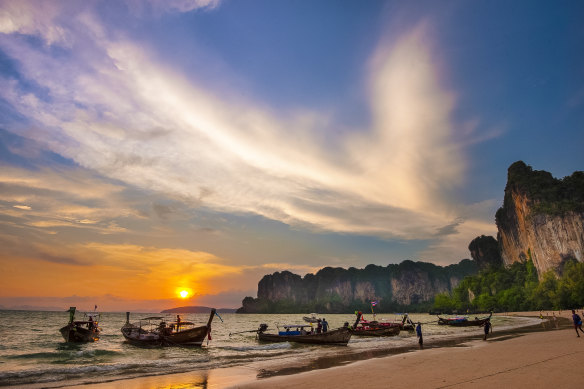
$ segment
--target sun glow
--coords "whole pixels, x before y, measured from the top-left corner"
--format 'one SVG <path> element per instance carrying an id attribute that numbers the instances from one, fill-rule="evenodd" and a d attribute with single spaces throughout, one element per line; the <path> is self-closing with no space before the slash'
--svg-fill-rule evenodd
<path id="1" fill-rule="evenodd" d="M 180 297 L 184 299 L 188 297 L 189 293 L 187 290 L 181 290 L 179 293 Z"/>

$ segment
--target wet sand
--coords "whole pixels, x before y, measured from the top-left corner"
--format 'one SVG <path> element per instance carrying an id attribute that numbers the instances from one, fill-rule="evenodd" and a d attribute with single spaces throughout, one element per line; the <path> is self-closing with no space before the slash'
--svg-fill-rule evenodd
<path id="1" fill-rule="evenodd" d="M 584 378 L 584 367 L 582 362 L 584 355 L 584 336 L 577 338 L 574 329 L 559 329 L 542 332 L 535 332 L 517 336 L 507 336 L 495 338 L 486 341 L 474 340 L 464 344 L 467 347 L 437 348 L 357 362 L 346 366 L 308 372 L 295 375 L 274 377 L 245 384 L 235 384 L 232 388 L 278 388 L 282 389 L 303 387 L 308 384 L 312 387 L 329 388 L 389 388 L 393 387 L 452 388 L 491 388 L 495 387 L 516 388 L 547 388 L 552 387 L 559 388 L 579 386 Z"/>
<path id="2" fill-rule="evenodd" d="M 565 387 L 581 383 L 584 376 L 584 368 L 581 361 L 584 356 L 584 335 L 578 339 L 568 319 L 571 315 L 569 311 L 564 311 L 556 329 L 551 312 L 543 317 L 549 316 L 550 320 L 543 320 L 541 325 L 506 331 L 496 331 L 486 342 L 475 334 L 455 342 L 429 342 L 423 351 L 412 348 L 393 355 L 380 355 L 370 359 L 362 360 L 313 361 L 309 365 L 284 367 L 280 366 L 255 366 L 228 368 L 125 380 L 82 386 L 86 388 L 226 388 L 295 388 L 309 385 L 322 388 L 342 388 L 365 387 L 371 388 L 408 387 L 441 388 L 491 387 L 495 385 L 502 387 Z M 539 312 L 506 313 L 510 316 L 539 316 Z"/>

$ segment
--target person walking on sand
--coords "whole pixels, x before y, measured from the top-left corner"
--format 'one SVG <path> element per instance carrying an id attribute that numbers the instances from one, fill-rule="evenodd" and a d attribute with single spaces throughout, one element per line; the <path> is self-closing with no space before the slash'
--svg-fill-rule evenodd
<path id="1" fill-rule="evenodd" d="M 486 320 L 483 324 L 482 326 L 484 326 L 484 336 L 483 340 L 486 341 L 488 336 L 489 332 L 492 332 L 492 325 L 490 321 L 491 320 Z"/>
<path id="2" fill-rule="evenodd" d="M 578 332 L 578 328 L 583 334 L 584 332 L 584 331 L 582 328 L 582 320 L 578 314 L 576 314 L 575 310 L 572 310 L 572 316 L 574 324 L 574 327 L 576 331 L 578 337 L 580 337 L 579 333 Z"/>
<path id="3" fill-rule="evenodd" d="M 419 346 L 420 349 L 423 349 L 423 338 L 422 333 L 421 324 L 419 321 L 416 328 L 416 333 L 418 338 Z"/>

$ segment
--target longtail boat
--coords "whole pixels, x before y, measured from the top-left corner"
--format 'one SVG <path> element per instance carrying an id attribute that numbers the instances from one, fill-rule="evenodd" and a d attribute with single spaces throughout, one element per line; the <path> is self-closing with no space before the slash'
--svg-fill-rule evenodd
<path id="1" fill-rule="evenodd" d="M 70 307 L 68 311 L 70 314 L 70 319 L 68 324 L 60 329 L 60 332 L 66 342 L 93 342 L 99 340 L 100 331 L 99 324 L 99 320 L 100 316 L 99 313 L 84 314 L 84 320 L 87 316 L 87 320 L 75 321 L 75 317 L 76 307 Z"/>
<path id="2" fill-rule="evenodd" d="M 127 341 L 136 345 L 178 345 L 201 346 L 206 337 L 210 340 L 211 324 L 213 319 L 216 314 L 214 307 L 211 311 L 207 324 L 202 326 L 197 326 L 192 322 L 178 320 L 174 322 L 166 323 L 163 317 L 156 316 L 143 318 L 136 324 L 130 323 L 129 318 L 129 312 L 126 313 L 127 317 L 127 321 L 121 329 L 122 334 Z M 158 320 L 160 324 L 155 324 Z"/>
<path id="3" fill-rule="evenodd" d="M 355 312 L 358 317 L 353 327 L 354 335 L 371 336 L 393 336 L 397 335 L 402 331 L 407 331 L 411 332 L 415 331 L 415 325 L 409 317 L 407 313 L 401 315 L 401 320 L 387 321 L 384 320 L 380 321 L 376 320 L 368 321 L 363 317 L 361 312 Z M 380 330 L 373 331 L 372 328 L 379 329 L 385 329 L 385 331 L 378 331 Z M 362 329 L 364 327 L 369 329 L 364 332 Z M 371 335 L 370 335 L 366 332 L 371 332 Z M 399 329 L 399 332 L 395 329 Z"/>
<path id="4" fill-rule="evenodd" d="M 393 323 L 372 321 L 368 321 L 362 318 L 362 313 L 357 311 L 357 318 L 353 327 L 349 329 L 353 335 L 360 336 L 370 336 L 374 337 L 391 336 L 398 336 L 401 330 L 399 323 Z"/>
<path id="5" fill-rule="evenodd" d="M 303 324 L 287 324 L 280 326 L 284 328 L 284 331 L 279 331 L 278 334 L 271 334 L 263 332 L 267 329 L 267 325 L 262 325 L 257 331 L 257 336 L 259 341 L 272 342 L 290 342 L 314 344 L 335 344 L 346 345 L 349 341 L 352 334 L 348 327 L 344 327 L 330 331 L 317 333 L 311 331 L 312 326 Z"/>
<path id="6" fill-rule="evenodd" d="M 489 316 L 481 318 L 475 317 L 475 319 L 471 320 L 466 316 L 460 316 L 452 318 L 445 318 L 438 316 L 438 325 L 446 325 L 459 327 L 474 326 L 480 326 L 484 325 L 486 321 L 489 321 L 492 315 L 492 311 Z"/>

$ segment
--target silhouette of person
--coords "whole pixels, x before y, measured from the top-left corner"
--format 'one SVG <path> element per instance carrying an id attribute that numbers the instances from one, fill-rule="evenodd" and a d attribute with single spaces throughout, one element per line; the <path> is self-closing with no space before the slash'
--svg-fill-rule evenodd
<path id="1" fill-rule="evenodd" d="M 328 331 L 328 323 L 324 317 L 322 320 L 322 329 L 323 333 Z"/>
<path id="2" fill-rule="evenodd" d="M 582 328 L 582 320 L 579 315 L 574 311 L 576 310 L 572 310 L 572 316 L 574 324 L 574 327 L 578 337 L 580 337 L 579 333 L 578 332 L 578 328 L 583 334 L 584 332 L 584 331 Z"/>
<path id="3" fill-rule="evenodd" d="M 484 329 L 484 336 L 483 340 L 486 341 L 487 339 L 488 334 L 490 329 L 492 333 L 492 325 L 490 321 L 491 320 L 486 320 L 484 324 L 483 323 Z"/>
<path id="4" fill-rule="evenodd" d="M 418 338 L 419 346 L 420 349 L 423 349 L 423 338 L 422 333 L 421 324 L 419 321 L 416 328 L 416 333 Z"/>

